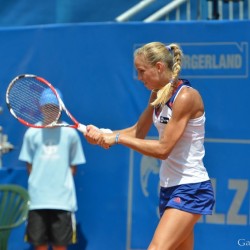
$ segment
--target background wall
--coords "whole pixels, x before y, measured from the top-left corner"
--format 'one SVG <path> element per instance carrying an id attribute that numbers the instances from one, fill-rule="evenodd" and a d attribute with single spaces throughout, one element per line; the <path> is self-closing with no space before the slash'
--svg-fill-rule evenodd
<path id="1" fill-rule="evenodd" d="M 105 22 L 114 21 L 116 17 L 135 5 L 141 1 L 139 0 L 121 0 L 117 1 L 111 0 L 73 0 L 36 0 L 35 2 L 32 0 L 24 0 L 20 1 L 14 0 L 0 0 L 0 26 L 18 26 L 40 24 L 67 23 L 92 22 Z M 172 0 L 156 0 L 141 12 L 133 17 L 131 20 L 141 20 L 147 17 Z M 192 0 L 195 7 L 197 3 L 196 0 Z M 197 14 L 195 10 L 193 13 L 193 18 Z"/>
<path id="2" fill-rule="evenodd" d="M 0 26 L 17 26 L 45 24 L 91 22 L 112 22 L 116 20 L 116 18 L 129 9 L 141 2 L 141 0 L 86 0 L 31 0 L 24 0 L 20 1 L 16 0 L 0 0 Z M 191 20 L 225 19 L 227 20 L 231 18 L 230 13 L 233 15 L 233 19 L 237 20 L 241 19 L 249 19 L 249 2 L 241 0 L 230 1 L 226 0 L 211 1 L 205 0 L 189 0 L 190 8 L 190 16 Z M 163 7 L 172 2 L 172 0 L 154 0 L 139 12 L 130 17 L 128 21 L 142 21 Z M 187 20 L 187 4 L 183 3 L 180 8 L 178 13 L 180 20 Z M 159 19 L 163 21 L 176 20 L 176 13 L 174 9 L 168 17 L 164 16 Z M 241 18 L 240 11 L 241 13 L 240 2 L 243 7 L 243 12 Z M 212 3 L 216 3 L 222 7 L 217 9 L 215 4 Z"/>
<path id="3" fill-rule="evenodd" d="M 183 66 L 182 77 L 190 80 L 194 87 L 198 89 L 203 96 L 206 110 L 206 149 L 205 164 L 214 184 L 217 202 L 214 211 L 214 215 L 205 217 L 196 226 L 196 237 L 195 250 L 228 249 L 238 249 L 245 241 L 250 241 L 249 230 L 249 139 L 250 132 L 248 111 L 249 103 L 249 49 L 250 33 L 245 31 L 250 27 L 250 22 L 204 22 L 153 23 L 149 24 L 135 23 L 123 24 L 107 23 L 52 25 L 0 29 L 0 106 L 4 106 L 4 112 L 0 116 L 0 124 L 9 136 L 9 141 L 16 147 L 13 151 L 3 156 L 3 166 L 0 172 L 0 183 L 15 183 L 27 187 L 27 174 L 24 166 L 18 159 L 23 135 L 26 129 L 11 116 L 5 107 L 5 91 L 11 79 L 21 73 L 32 73 L 46 78 L 63 92 L 66 105 L 75 117 L 82 122 L 112 129 L 118 129 L 134 124 L 147 103 L 150 94 L 136 78 L 133 63 L 133 50 L 146 42 L 159 41 L 166 43 L 177 42 L 182 46 L 186 59 Z M 80 236 L 79 243 L 70 249 L 106 250 L 146 249 L 158 221 L 158 181 L 159 161 L 153 158 L 143 157 L 139 154 L 119 145 L 106 150 L 90 145 L 82 138 L 88 164 L 80 166 L 76 180 L 79 208 L 77 215 Z M 9 250 L 26 250 L 30 247 L 23 243 L 24 225 L 12 233 Z M 149 134 L 150 139 L 157 137 L 156 131 L 153 127 Z"/>

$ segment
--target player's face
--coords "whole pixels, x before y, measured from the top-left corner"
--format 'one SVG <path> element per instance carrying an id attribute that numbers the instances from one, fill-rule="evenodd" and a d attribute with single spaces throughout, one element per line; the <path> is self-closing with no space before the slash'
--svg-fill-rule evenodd
<path id="1" fill-rule="evenodd" d="M 44 115 L 44 119 L 43 124 L 46 125 L 50 124 L 58 119 L 60 110 L 59 111 L 59 107 L 55 105 L 49 104 L 47 104 L 41 107 L 43 115 Z"/>
<path id="2" fill-rule="evenodd" d="M 151 90 L 160 88 L 161 86 L 159 82 L 160 78 L 159 71 L 156 64 L 156 66 L 153 66 L 147 63 L 146 62 L 142 56 L 139 55 L 135 57 L 135 61 L 134 62 L 137 72 L 138 76 L 138 80 L 142 81 L 147 89 Z"/>

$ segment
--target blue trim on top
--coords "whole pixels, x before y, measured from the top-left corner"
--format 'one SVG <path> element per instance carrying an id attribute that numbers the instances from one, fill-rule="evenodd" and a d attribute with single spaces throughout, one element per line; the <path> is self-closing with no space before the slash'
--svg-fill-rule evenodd
<path id="1" fill-rule="evenodd" d="M 191 84 L 188 80 L 184 79 L 180 79 L 182 82 L 177 88 L 175 92 L 174 93 L 167 102 L 166 105 L 171 109 L 172 109 L 172 105 L 177 94 L 181 88 L 181 87 L 185 85 L 191 87 Z"/>

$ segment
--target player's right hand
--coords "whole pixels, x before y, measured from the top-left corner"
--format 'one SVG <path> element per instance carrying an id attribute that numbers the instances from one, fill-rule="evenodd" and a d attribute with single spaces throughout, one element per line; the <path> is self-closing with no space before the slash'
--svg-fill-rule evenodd
<path id="1" fill-rule="evenodd" d="M 90 144 L 94 144 L 94 145 L 98 144 L 98 141 L 102 133 L 99 128 L 93 125 L 87 125 L 86 128 L 86 133 L 84 133 L 84 135 L 86 139 Z"/>

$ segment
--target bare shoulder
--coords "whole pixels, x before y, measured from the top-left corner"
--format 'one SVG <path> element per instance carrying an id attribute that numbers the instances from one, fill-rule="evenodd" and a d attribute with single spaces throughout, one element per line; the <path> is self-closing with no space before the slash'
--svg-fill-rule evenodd
<path id="1" fill-rule="evenodd" d="M 200 116 L 204 113 L 204 106 L 202 98 L 200 94 L 196 89 L 192 88 L 182 88 L 175 101 L 174 105 L 176 109 L 180 109 L 184 112 L 188 112 L 190 115 L 190 119 L 192 119 L 196 118 Z"/>

